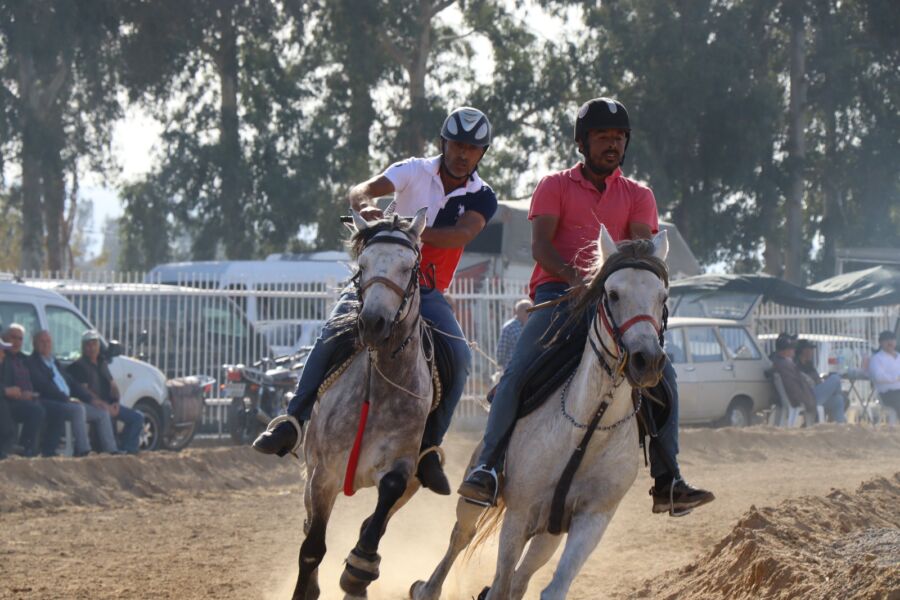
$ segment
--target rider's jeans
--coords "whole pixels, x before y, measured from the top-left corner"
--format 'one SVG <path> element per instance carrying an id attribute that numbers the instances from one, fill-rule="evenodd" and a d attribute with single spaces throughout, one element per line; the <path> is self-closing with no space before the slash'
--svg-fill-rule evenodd
<path id="1" fill-rule="evenodd" d="M 463 333 L 449 304 L 440 291 L 422 288 L 421 293 L 421 313 L 435 328 L 448 335 L 444 336 L 452 352 L 453 372 L 453 379 L 440 404 L 429 416 L 423 438 L 423 448 L 440 445 L 450 425 L 453 414 L 462 396 L 472 361 L 470 349 L 464 338 Z"/>
<path id="2" fill-rule="evenodd" d="M 439 291 L 420 288 L 421 315 L 438 329 L 454 337 L 446 338 L 453 354 L 454 377 L 440 405 L 428 418 L 423 439 L 423 448 L 440 444 L 449 426 L 455 409 L 462 395 L 471 364 L 471 354 L 467 343 L 460 338 L 464 336 L 448 302 Z M 316 392 L 323 381 L 327 370 L 331 364 L 336 345 L 333 337 L 334 332 L 327 323 L 305 362 L 296 394 L 289 405 L 288 412 L 299 420 L 308 422 L 316 401 Z M 334 317 L 349 311 L 355 298 L 354 290 L 349 288 L 344 290 L 329 319 L 329 324 Z"/>
<path id="3" fill-rule="evenodd" d="M 476 464 L 481 464 L 496 467 L 502 459 L 507 439 L 515 423 L 519 407 L 519 399 L 526 372 L 531 365 L 543 352 L 546 341 L 543 336 L 554 319 L 560 324 L 567 316 L 568 301 L 554 306 L 532 312 L 527 320 L 508 364 L 503 373 L 491 403 L 489 416 L 483 442 L 484 446 Z M 569 286 L 560 282 L 550 282 L 538 286 L 535 291 L 535 304 L 557 299 L 565 294 Z"/>
<path id="4" fill-rule="evenodd" d="M 667 357 L 663 372 L 663 379 L 671 393 L 670 401 L 671 405 L 667 421 L 658 432 L 656 437 L 651 437 L 648 450 L 648 454 L 650 465 L 650 474 L 655 479 L 663 478 L 670 479 L 680 476 L 677 460 L 677 455 L 679 451 L 678 438 L 679 397 L 675 371 L 671 362 Z"/>

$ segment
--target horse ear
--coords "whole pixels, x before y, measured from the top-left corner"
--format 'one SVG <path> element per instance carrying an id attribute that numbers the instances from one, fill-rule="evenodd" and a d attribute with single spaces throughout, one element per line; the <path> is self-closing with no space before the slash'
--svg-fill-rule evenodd
<path id="1" fill-rule="evenodd" d="M 395 215 L 396 211 L 396 200 L 392 200 L 383 212 L 383 218 L 388 219 Z"/>
<path id="2" fill-rule="evenodd" d="M 356 230 L 361 231 L 368 229 L 369 226 L 366 220 L 355 210 L 351 208 L 351 212 Z"/>
<path id="3" fill-rule="evenodd" d="M 617 252 L 617 245 L 609 233 L 605 225 L 601 224 L 600 234 L 597 243 L 598 251 L 601 261 L 604 262 L 613 254 Z"/>
<path id="4" fill-rule="evenodd" d="M 659 259 L 665 261 L 669 251 L 669 245 L 667 231 L 662 230 L 653 237 L 654 251 L 654 256 Z"/>
<path id="5" fill-rule="evenodd" d="M 427 207 L 424 207 L 418 210 L 410 226 L 410 231 L 414 232 L 417 237 L 420 237 L 426 226 L 427 222 L 426 214 L 427 212 Z"/>

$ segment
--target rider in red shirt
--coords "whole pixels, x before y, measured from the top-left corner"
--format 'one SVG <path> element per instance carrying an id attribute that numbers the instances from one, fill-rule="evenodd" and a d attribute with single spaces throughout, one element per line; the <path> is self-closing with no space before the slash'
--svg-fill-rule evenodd
<path id="1" fill-rule="evenodd" d="M 616 242 L 626 239 L 650 239 L 658 229 L 658 218 L 655 200 L 649 188 L 622 175 L 621 166 L 632 133 L 626 107 L 611 98 L 597 98 L 580 106 L 575 127 L 575 140 L 585 160 L 574 167 L 545 177 L 534 191 L 529 217 L 532 222 L 532 250 L 536 263 L 531 282 L 531 295 L 536 304 L 560 298 L 572 288 L 582 286 L 600 228 L 604 224 Z M 568 301 L 534 312 L 526 324 L 493 398 L 481 453 L 472 470 L 459 489 L 461 496 L 476 503 L 489 504 L 496 501 L 499 480 L 497 474 L 501 467 L 506 444 L 515 424 L 524 375 L 544 349 L 541 340 L 554 318 L 568 310 Z M 667 359 L 663 377 L 669 392 L 671 408 L 668 421 L 649 445 L 649 456 L 655 484 L 651 491 L 654 513 L 687 511 L 713 500 L 713 493 L 690 486 L 681 478 L 677 461 L 678 403 L 674 369 Z"/>

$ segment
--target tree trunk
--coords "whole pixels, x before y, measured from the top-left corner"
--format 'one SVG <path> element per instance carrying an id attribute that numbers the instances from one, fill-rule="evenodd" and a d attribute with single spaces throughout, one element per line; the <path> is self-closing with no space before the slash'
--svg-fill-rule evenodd
<path id="1" fill-rule="evenodd" d="M 409 63 L 408 76 L 409 76 L 408 89 L 410 105 L 406 129 L 406 149 L 409 156 L 420 156 L 424 153 L 427 137 L 425 133 L 428 114 L 428 108 L 425 83 L 429 56 L 432 48 L 432 29 L 431 20 L 433 16 L 431 2 L 421 2 L 420 6 L 422 11 L 418 20 L 419 26 L 419 35 Z"/>
<path id="2" fill-rule="evenodd" d="M 825 133 L 825 154 L 827 167 L 822 174 L 822 183 L 824 199 L 823 216 L 821 227 L 823 237 L 822 260 L 823 271 L 821 277 L 826 278 L 836 273 L 836 250 L 840 240 L 842 231 L 841 198 L 835 167 L 838 163 L 837 150 L 837 76 L 832 67 L 833 61 L 826 61 L 825 65 L 826 69 L 822 101 L 823 105 L 823 118 Z M 830 8 L 830 0 L 820 0 L 819 11 L 822 21 L 820 25 L 821 39 L 823 46 L 840 42 L 834 38 L 833 17 Z"/>
<path id="3" fill-rule="evenodd" d="M 758 200 L 760 207 L 760 218 L 764 241 L 763 258 L 763 271 L 770 275 L 778 277 L 783 276 L 784 262 L 782 227 L 779 223 L 779 213 L 778 209 L 780 200 L 779 187 L 775 182 L 774 177 L 775 166 L 768 161 L 762 167 L 759 187 Z"/>
<path id="4" fill-rule="evenodd" d="M 790 17 L 790 87 L 788 143 L 789 149 L 789 188 L 786 200 L 786 233 L 785 280 L 799 285 L 803 279 L 802 266 L 806 246 L 803 239 L 803 200 L 805 184 L 804 176 L 806 152 L 805 134 L 806 118 L 806 98 L 807 86 L 805 69 L 806 39 L 806 26 L 802 6 L 793 5 Z"/>
<path id="5" fill-rule="evenodd" d="M 220 136 L 219 147 L 221 182 L 221 201 L 223 222 L 219 232 L 224 238 L 225 255 L 230 259 L 250 259 L 251 252 L 242 205 L 243 193 L 242 159 L 239 132 L 238 101 L 237 94 L 239 73 L 236 23 L 233 9 L 222 9 L 220 35 L 217 62 L 218 75 L 220 80 Z"/>
<path id="6" fill-rule="evenodd" d="M 22 186 L 23 242 L 20 267 L 23 271 L 36 271 L 44 268 L 44 232 L 43 205 L 41 189 L 41 165 L 39 129 L 34 109 L 36 100 L 34 69 L 31 57 L 23 53 L 16 56 L 19 65 L 18 82 L 21 109 L 20 116 L 20 126 L 22 134 Z"/>

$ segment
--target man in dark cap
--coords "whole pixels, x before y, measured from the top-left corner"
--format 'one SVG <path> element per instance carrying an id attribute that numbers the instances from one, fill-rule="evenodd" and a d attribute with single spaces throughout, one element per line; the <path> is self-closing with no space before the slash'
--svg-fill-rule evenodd
<path id="1" fill-rule="evenodd" d="M 776 340 L 776 350 L 772 359 L 775 370 L 780 375 L 791 406 L 797 407 L 802 406 L 811 423 L 816 413 L 816 400 L 811 388 L 794 361 L 797 342 L 796 336 L 786 333 L 781 333 Z"/>

